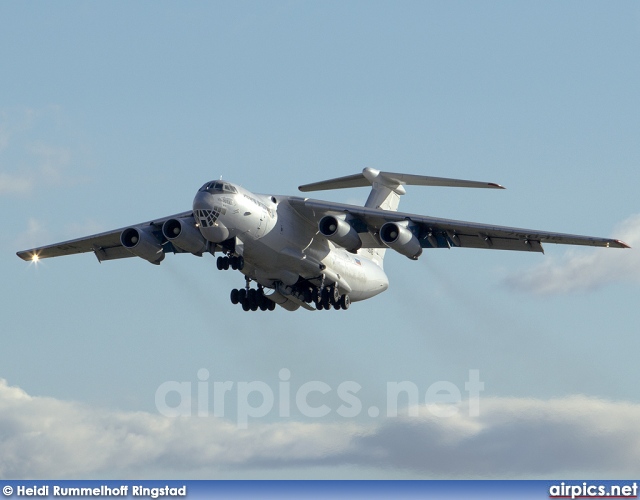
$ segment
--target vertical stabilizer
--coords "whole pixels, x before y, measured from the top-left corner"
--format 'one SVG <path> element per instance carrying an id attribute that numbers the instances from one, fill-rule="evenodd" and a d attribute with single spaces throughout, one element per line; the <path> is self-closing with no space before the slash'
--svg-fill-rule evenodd
<path id="1" fill-rule="evenodd" d="M 386 177 L 379 171 L 371 168 L 364 168 L 363 175 L 372 186 L 372 189 L 366 202 L 364 207 L 374 208 L 392 211 L 397 211 L 399 203 L 400 196 L 407 193 L 401 183 L 397 180 Z"/>
<path id="2" fill-rule="evenodd" d="M 399 204 L 400 196 L 406 193 L 404 187 L 397 181 L 385 177 L 380 171 L 370 168 L 363 169 L 363 175 L 371 184 L 372 188 L 364 207 L 380 209 L 391 211 L 397 211 Z M 361 250 L 364 255 L 372 260 L 383 269 L 383 261 L 387 248 L 370 248 Z"/>

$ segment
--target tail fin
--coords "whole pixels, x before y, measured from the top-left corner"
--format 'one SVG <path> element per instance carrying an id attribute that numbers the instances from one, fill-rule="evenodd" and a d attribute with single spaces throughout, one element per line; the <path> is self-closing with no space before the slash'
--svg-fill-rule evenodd
<path id="1" fill-rule="evenodd" d="M 358 187 L 365 187 L 371 184 L 372 188 L 364 207 L 374 208 L 391 211 L 397 211 L 401 195 L 405 194 L 404 185 L 481 188 L 504 189 L 500 184 L 445 178 L 379 171 L 371 168 L 365 168 L 361 173 L 299 186 L 299 190 L 303 192 L 340 189 Z M 371 253 L 371 257 L 381 268 L 386 248 L 376 249 L 372 248 L 358 251 Z"/>

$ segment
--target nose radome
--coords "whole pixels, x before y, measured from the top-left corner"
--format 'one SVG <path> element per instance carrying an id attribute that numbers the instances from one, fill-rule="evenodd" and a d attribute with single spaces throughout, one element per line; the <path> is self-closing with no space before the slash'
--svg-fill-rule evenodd
<path id="1" fill-rule="evenodd" d="M 193 201 L 193 210 L 200 209 L 212 209 L 214 204 L 214 197 L 210 193 L 201 191 L 196 194 Z"/>

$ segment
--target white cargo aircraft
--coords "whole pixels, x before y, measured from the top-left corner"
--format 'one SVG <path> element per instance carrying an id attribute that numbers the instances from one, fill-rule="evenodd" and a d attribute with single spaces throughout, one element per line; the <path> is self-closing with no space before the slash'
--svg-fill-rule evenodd
<path id="1" fill-rule="evenodd" d="M 231 291 L 231 302 L 242 306 L 243 310 L 274 310 L 277 304 L 290 311 L 303 307 L 309 310 L 348 309 L 351 302 L 368 299 L 386 290 L 389 282 L 383 268 L 384 252 L 388 247 L 416 261 L 424 249 L 462 247 L 543 252 L 542 243 L 628 248 L 627 244 L 619 240 L 504 227 L 397 212 L 400 196 L 405 194 L 405 185 L 438 186 L 505 189 L 498 184 L 379 171 L 366 167 L 362 173 L 300 186 L 302 192 L 372 186 L 364 207 L 291 196 L 254 194 L 235 184 L 221 180 L 208 182 L 199 189 L 193 201 L 193 210 L 116 230 L 55 244 L 18 252 L 18 256 L 27 261 L 92 251 L 100 261 L 136 256 L 158 265 L 168 253 L 188 253 L 197 255 L 221 253 L 217 260 L 217 268 L 239 270 L 245 277 L 245 287 Z M 256 282 L 257 288 L 251 288 L 251 282 Z"/>

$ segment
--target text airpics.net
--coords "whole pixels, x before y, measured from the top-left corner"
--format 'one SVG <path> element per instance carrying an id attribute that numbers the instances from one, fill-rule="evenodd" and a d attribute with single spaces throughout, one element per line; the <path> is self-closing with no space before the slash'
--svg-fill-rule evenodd
<path id="1" fill-rule="evenodd" d="M 292 405 L 303 417 L 318 418 L 328 416 L 333 412 L 343 418 L 354 418 L 360 416 L 364 407 L 358 395 L 363 386 L 354 381 L 344 381 L 335 387 L 335 395 L 339 398 L 339 406 L 333 409 L 325 403 L 318 404 L 318 400 L 334 391 L 329 384 L 316 380 L 307 382 L 292 388 L 290 370 L 284 368 L 279 371 L 279 380 L 276 391 L 264 381 L 209 381 L 209 370 L 202 368 L 197 372 L 197 382 L 166 381 L 158 387 L 155 394 L 155 404 L 159 413 L 168 417 L 196 416 L 201 417 L 224 417 L 227 395 L 232 394 L 237 401 L 236 414 L 238 428 L 247 428 L 249 420 L 275 414 L 279 417 L 291 417 Z M 425 412 L 438 417 L 444 418 L 457 415 L 462 401 L 462 392 L 456 384 L 448 381 L 436 381 L 425 389 L 410 381 L 398 381 L 386 383 L 386 417 L 397 417 L 400 397 L 408 402 L 406 416 L 419 416 Z M 484 390 L 484 382 L 480 381 L 479 370 L 469 370 L 468 380 L 464 383 L 464 391 L 468 393 L 468 410 L 470 416 L 478 416 L 480 411 L 480 392 Z M 378 407 L 371 406 L 367 410 L 368 417 L 376 418 L 382 413 Z"/>

